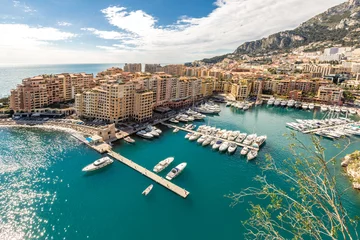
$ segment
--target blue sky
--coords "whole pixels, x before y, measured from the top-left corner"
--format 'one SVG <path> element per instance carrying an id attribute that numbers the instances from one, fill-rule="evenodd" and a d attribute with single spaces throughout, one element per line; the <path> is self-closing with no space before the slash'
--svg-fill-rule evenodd
<path id="1" fill-rule="evenodd" d="M 11 0 L 0 0 L 0 53 L 0 64 L 79 63 L 140 62 L 156 62 L 179 63 L 230 52 L 243 42 L 257 39 L 278 31 L 294 28 L 302 22 L 334 5 L 339 4 L 343 0 L 194 0 L 190 1 L 168 0 L 154 0 L 150 1 L 140 0 L 104 0 L 100 1 L 88 0 L 27 0 L 23 1 Z"/>

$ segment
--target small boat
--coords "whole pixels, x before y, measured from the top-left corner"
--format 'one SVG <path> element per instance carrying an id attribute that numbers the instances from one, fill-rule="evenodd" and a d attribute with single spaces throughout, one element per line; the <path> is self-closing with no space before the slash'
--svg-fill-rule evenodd
<path id="1" fill-rule="evenodd" d="M 168 121 L 174 123 L 179 123 L 179 121 L 174 118 L 172 118 Z"/>
<path id="2" fill-rule="evenodd" d="M 328 107 L 325 105 L 321 105 L 321 111 L 324 112 L 328 111 Z"/>
<path id="3" fill-rule="evenodd" d="M 273 97 L 268 100 L 267 105 L 273 105 L 275 101 L 275 97 L 274 99 Z"/>
<path id="4" fill-rule="evenodd" d="M 213 146 L 216 142 L 216 140 L 214 139 L 210 142 L 210 146 Z"/>
<path id="5" fill-rule="evenodd" d="M 175 133 L 179 132 L 179 128 L 175 128 L 173 131 L 173 133 Z"/>
<path id="6" fill-rule="evenodd" d="M 240 153 L 240 154 L 244 156 L 248 154 L 249 150 L 249 148 L 247 147 L 246 147 L 242 148 L 242 149 Z"/>
<path id="7" fill-rule="evenodd" d="M 230 143 L 228 149 L 227 148 L 228 153 L 230 153 L 231 154 L 235 152 L 237 148 L 237 145 L 234 143 Z"/>
<path id="8" fill-rule="evenodd" d="M 226 108 L 227 107 L 231 106 L 232 103 L 231 102 L 227 102 L 226 104 Z"/>
<path id="9" fill-rule="evenodd" d="M 258 151 L 254 150 L 251 150 L 247 155 L 247 160 L 250 161 L 256 158 L 258 154 Z"/>
<path id="10" fill-rule="evenodd" d="M 197 141 L 197 143 L 203 144 L 202 143 L 208 138 L 204 135 L 200 137 Z"/>
<path id="11" fill-rule="evenodd" d="M 210 144 L 214 139 L 215 138 L 210 137 L 206 138 L 206 139 L 202 144 L 202 146 L 206 146 Z"/>
<path id="12" fill-rule="evenodd" d="M 158 173 L 162 171 L 167 167 L 174 161 L 174 157 L 170 157 L 166 158 L 167 159 L 161 161 L 156 165 L 155 166 L 153 169 L 154 172 Z"/>
<path id="13" fill-rule="evenodd" d="M 125 138 L 124 137 L 124 141 L 125 141 L 129 143 L 135 143 L 135 140 L 133 139 L 129 136 Z"/>
<path id="14" fill-rule="evenodd" d="M 286 107 L 288 103 L 286 100 L 282 100 L 280 104 L 281 104 L 282 107 Z"/>
<path id="15" fill-rule="evenodd" d="M 250 136 L 249 134 L 243 142 L 245 145 L 249 145 L 249 146 L 254 142 L 257 137 L 257 135 L 255 134 L 250 134 Z"/>
<path id="16" fill-rule="evenodd" d="M 356 110 L 351 108 L 350 107 L 349 112 L 351 115 L 356 115 Z"/>
<path id="17" fill-rule="evenodd" d="M 148 196 L 147 195 L 149 194 L 153 187 L 153 184 L 149 185 L 142 193 L 142 195 Z"/>
<path id="18" fill-rule="evenodd" d="M 303 110 L 307 110 L 309 106 L 307 103 L 302 103 L 302 108 Z"/>
<path id="19" fill-rule="evenodd" d="M 335 107 L 335 112 L 341 113 L 339 112 L 341 112 L 341 108 L 338 106 Z"/>
<path id="20" fill-rule="evenodd" d="M 189 137 L 190 142 L 191 141 L 194 141 L 201 137 L 201 134 L 200 133 L 196 133 L 192 135 Z"/>
<path id="21" fill-rule="evenodd" d="M 294 107 L 295 103 L 296 102 L 292 99 L 287 102 L 287 106 L 291 108 L 292 107 Z"/>
<path id="22" fill-rule="evenodd" d="M 222 140 L 218 140 L 213 144 L 212 149 L 214 150 L 218 150 L 221 145 L 223 142 Z"/>
<path id="23" fill-rule="evenodd" d="M 274 103 L 275 106 L 279 106 L 281 103 L 282 102 L 278 99 L 276 99 Z"/>
<path id="24" fill-rule="evenodd" d="M 310 110 L 313 110 L 315 106 L 314 103 L 310 103 L 308 107 L 309 107 Z"/>
<path id="25" fill-rule="evenodd" d="M 167 174 L 166 179 L 171 180 L 179 175 L 184 169 L 187 165 L 187 163 L 185 162 L 180 164 L 174 168 Z"/>
<path id="26" fill-rule="evenodd" d="M 264 136 L 260 136 L 255 139 L 255 142 L 259 148 L 267 139 L 267 137 L 265 134 Z"/>
<path id="27" fill-rule="evenodd" d="M 185 135 L 185 139 L 189 139 L 193 134 L 194 133 L 188 133 Z"/>
<path id="28" fill-rule="evenodd" d="M 301 108 L 302 105 L 301 102 L 297 101 L 295 103 L 295 108 Z"/>
<path id="29" fill-rule="evenodd" d="M 135 134 L 143 138 L 148 139 L 152 139 L 154 136 L 150 133 L 147 132 L 143 130 L 140 131 Z"/>
<path id="30" fill-rule="evenodd" d="M 219 151 L 222 152 L 227 150 L 229 146 L 229 142 L 226 142 L 226 141 L 222 143 L 219 148 Z"/>
<path id="31" fill-rule="evenodd" d="M 244 141 L 244 140 L 247 136 L 247 134 L 245 133 L 240 133 L 239 136 L 234 140 L 238 143 L 240 143 Z"/>
<path id="32" fill-rule="evenodd" d="M 96 170 L 104 167 L 108 165 L 113 163 L 113 160 L 111 158 L 107 157 L 104 157 L 97 160 L 83 168 L 82 171 L 87 172 Z"/>

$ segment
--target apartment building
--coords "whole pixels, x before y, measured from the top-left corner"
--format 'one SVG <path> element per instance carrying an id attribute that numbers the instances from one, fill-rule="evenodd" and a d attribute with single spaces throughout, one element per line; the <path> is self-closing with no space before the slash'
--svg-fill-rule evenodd
<path id="1" fill-rule="evenodd" d="M 181 64 L 174 64 L 172 65 L 167 65 L 163 67 L 158 67 L 156 71 L 159 72 L 163 72 L 170 75 L 180 77 L 180 76 L 184 76 L 185 66 Z"/>
<path id="2" fill-rule="evenodd" d="M 251 90 L 251 85 L 248 81 L 244 80 L 240 81 L 238 82 L 240 83 L 236 83 L 232 84 L 231 89 L 231 95 L 237 100 L 244 100 L 249 97 Z"/>
<path id="3" fill-rule="evenodd" d="M 157 69 L 162 66 L 159 64 L 145 64 L 145 72 L 152 73 L 158 72 L 157 71 Z"/>
<path id="4" fill-rule="evenodd" d="M 141 92 L 136 92 L 134 96 L 134 105 L 133 118 L 135 121 L 142 122 L 146 121 L 152 118 L 153 112 L 153 98 L 154 92 L 150 91 L 143 91 Z"/>
<path id="5" fill-rule="evenodd" d="M 124 67 L 124 71 L 126 72 L 137 73 L 135 72 L 140 72 L 142 71 L 142 67 L 141 63 L 126 63 Z"/>
<path id="6" fill-rule="evenodd" d="M 201 82 L 201 93 L 203 97 L 209 97 L 213 95 L 215 82 L 210 80 L 210 81 L 205 80 Z"/>
<path id="7" fill-rule="evenodd" d="M 329 104 L 334 104 L 341 105 L 342 103 L 343 93 L 343 89 L 333 86 L 321 86 L 318 91 L 318 95 L 317 96 L 319 101 L 325 102 Z"/>
<path id="8" fill-rule="evenodd" d="M 10 103 L 10 108 L 16 112 L 22 111 L 29 112 L 35 109 L 42 108 L 52 104 L 71 100 L 75 98 L 75 94 L 95 86 L 95 83 L 92 74 L 80 73 L 76 74 L 62 73 L 64 74 L 44 75 L 24 79 L 15 89 L 11 90 Z"/>

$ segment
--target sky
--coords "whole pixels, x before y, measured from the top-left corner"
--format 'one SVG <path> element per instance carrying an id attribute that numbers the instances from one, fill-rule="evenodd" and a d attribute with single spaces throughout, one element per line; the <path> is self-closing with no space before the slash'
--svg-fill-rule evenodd
<path id="1" fill-rule="evenodd" d="M 0 64 L 50 64 L 73 63 L 120 63 L 131 62 L 154 63 L 183 63 L 233 52 L 238 46 L 247 41 L 255 40 L 283 30 L 293 29 L 303 22 L 333 6 L 344 2 L 344 0 L 190 0 L 100 0 L 0 0 Z"/>

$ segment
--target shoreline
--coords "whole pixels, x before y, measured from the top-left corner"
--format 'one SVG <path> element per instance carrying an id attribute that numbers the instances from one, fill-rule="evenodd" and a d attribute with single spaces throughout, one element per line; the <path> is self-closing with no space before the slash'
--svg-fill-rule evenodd
<path id="1" fill-rule="evenodd" d="M 346 174 L 350 180 L 354 189 L 359 190 L 360 190 L 360 151 L 356 151 L 352 153 L 347 155 L 344 157 L 342 163 L 341 161 L 341 166 L 343 167 Z"/>

